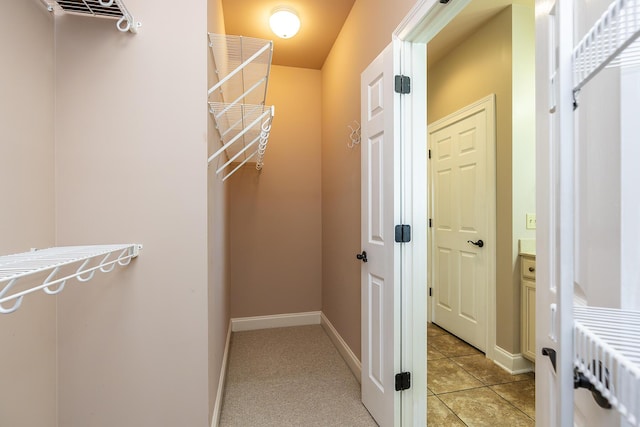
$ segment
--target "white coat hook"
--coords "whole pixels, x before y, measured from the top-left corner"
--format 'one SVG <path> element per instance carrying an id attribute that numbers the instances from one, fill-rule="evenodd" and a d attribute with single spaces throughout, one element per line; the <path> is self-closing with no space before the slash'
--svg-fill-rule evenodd
<path id="1" fill-rule="evenodd" d="M 8 314 L 13 312 L 17 310 L 20 306 L 22 302 L 24 296 L 19 296 L 16 300 L 15 304 L 10 308 L 5 308 L 0 304 L 0 313 L 4 314 Z M 12 279 L 0 292 L 0 298 L 4 297 L 15 284 L 18 279 Z"/>
<path id="2" fill-rule="evenodd" d="M 64 288 L 66 281 L 67 280 L 65 280 L 58 284 L 57 289 L 53 290 L 49 288 L 51 287 L 47 286 L 42 290 L 46 293 L 50 295 L 55 295 L 61 292 Z M 52 281 L 52 280 L 58 272 L 60 268 L 61 267 L 56 267 L 51 273 L 45 280 L 42 285 L 45 285 Z"/>
<path id="3" fill-rule="evenodd" d="M 91 270 L 86 278 L 82 276 L 82 272 L 83 274 L 85 268 L 89 263 L 91 259 L 90 257 L 83 262 L 83 264 L 78 268 L 77 273 L 77 277 L 78 281 L 82 282 L 86 282 L 92 279 L 95 273 L 95 270 Z"/>
<path id="4" fill-rule="evenodd" d="M 350 140 L 350 143 L 347 143 L 347 147 L 351 149 L 352 149 L 361 142 L 361 128 L 360 124 L 356 121 L 354 120 L 352 125 L 347 125 L 347 126 L 350 130 L 351 131 L 349 136 Z"/>
<path id="5" fill-rule="evenodd" d="M 108 253 L 102 260 L 100 264 L 101 264 L 100 270 L 105 273 L 111 272 L 115 267 L 115 263 L 109 263 L 107 267 L 107 261 L 111 255 L 111 253 Z"/>
<path id="6" fill-rule="evenodd" d="M 119 265 L 124 266 L 128 265 L 131 262 L 132 256 L 127 254 L 130 250 L 126 249 L 122 251 L 117 260 Z"/>
<path id="7" fill-rule="evenodd" d="M 131 24 L 129 20 L 124 16 L 123 16 L 118 20 L 117 25 L 117 29 L 122 32 L 126 32 L 130 30 L 131 28 Z"/>

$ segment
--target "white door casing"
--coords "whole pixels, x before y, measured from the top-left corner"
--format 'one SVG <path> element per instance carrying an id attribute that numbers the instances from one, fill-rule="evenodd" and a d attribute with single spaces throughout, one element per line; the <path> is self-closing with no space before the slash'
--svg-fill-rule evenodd
<path id="1" fill-rule="evenodd" d="M 569 2 L 543 2 L 538 0 L 536 6 L 536 83 L 538 87 L 550 89 L 536 91 L 536 188 L 537 226 L 536 237 L 538 249 L 536 259 L 536 422 L 551 427 L 574 425 L 573 413 L 574 399 L 572 370 L 574 259 L 574 164 L 573 131 L 573 101 L 572 97 L 573 81 L 572 64 L 573 42 L 573 5 Z"/>
<path id="2" fill-rule="evenodd" d="M 429 130 L 431 208 L 432 229 L 430 246 L 432 257 L 433 321 L 486 353 L 490 346 L 488 332 L 488 310 L 495 310 L 494 304 L 490 304 L 492 293 L 489 288 L 495 281 L 495 197 L 496 192 L 495 169 L 495 96 L 490 95 L 430 125 Z"/>
<path id="3" fill-rule="evenodd" d="M 394 225 L 399 216 L 400 207 L 396 199 L 395 163 L 398 158 L 394 141 L 394 118 L 393 61 L 393 46 L 389 45 L 364 71 L 361 78 L 362 134 L 361 150 L 362 208 L 361 239 L 367 262 L 363 259 L 361 276 L 362 354 L 362 401 L 378 424 L 383 427 L 399 425 L 400 407 L 400 393 L 395 391 L 395 373 L 400 372 L 400 298 L 399 294 L 400 282 L 397 277 L 400 271 L 400 261 L 399 248 L 394 241 Z"/>

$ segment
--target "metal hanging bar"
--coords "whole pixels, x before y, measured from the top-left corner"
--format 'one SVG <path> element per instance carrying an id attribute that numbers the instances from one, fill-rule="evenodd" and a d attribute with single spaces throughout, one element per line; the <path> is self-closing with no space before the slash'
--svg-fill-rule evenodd
<path id="1" fill-rule="evenodd" d="M 89 281 L 98 269 L 103 272 L 108 272 L 112 271 L 116 263 L 123 266 L 129 264 L 132 258 L 136 258 L 143 246 L 138 244 L 122 244 L 118 245 L 84 246 L 57 247 L 5 256 L 0 256 L 0 306 L 0 313 L 7 314 L 14 312 L 21 306 L 24 296 L 41 290 L 50 295 L 55 295 L 61 292 L 69 279 L 76 278 L 81 282 Z M 19 280 L 24 280 L 38 276 L 43 273 L 48 273 L 47 278 L 39 284 L 32 286 L 20 291 L 12 292 Z M 74 268 L 75 272 L 57 279 L 53 279 L 65 268 Z M 15 301 L 11 307 L 3 306 L 10 301 Z M 115 259 L 109 260 L 113 254 L 118 254 Z M 96 266 L 90 265 L 97 260 Z"/>

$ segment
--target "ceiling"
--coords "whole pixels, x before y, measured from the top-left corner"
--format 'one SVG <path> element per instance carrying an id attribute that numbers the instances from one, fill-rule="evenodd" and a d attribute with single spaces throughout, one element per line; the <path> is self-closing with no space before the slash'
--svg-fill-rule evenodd
<path id="1" fill-rule="evenodd" d="M 273 57 L 272 64 L 304 68 L 321 69 L 352 7 L 355 0 L 222 0 L 225 23 L 225 29 L 227 34 L 274 40 Z M 291 39 L 280 39 L 272 33 L 268 25 L 268 21 L 272 10 L 280 6 L 286 6 L 295 9 L 301 19 L 301 27 L 299 33 Z"/>
<path id="2" fill-rule="evenodd" d="M 314 69 L 320 70 L 351 9 L 355 0 L 222 0 L 227 35 L 228 34 L 274 40 L 273 64 Z M 534 0 L 472 0 L 470 4 L 445 28 L 428 44 L 428 64 L 436 62 L 452 48 L 461 42 L 504 8 L 512 4 L 533 5 Z M 301 28 L 299 33 L 291 39 L 280 39 L 273 34 L 268 26 L 268 19 L 272 10 L 280 6 L 286 6 L 296 10 L 301 20 Z"/>

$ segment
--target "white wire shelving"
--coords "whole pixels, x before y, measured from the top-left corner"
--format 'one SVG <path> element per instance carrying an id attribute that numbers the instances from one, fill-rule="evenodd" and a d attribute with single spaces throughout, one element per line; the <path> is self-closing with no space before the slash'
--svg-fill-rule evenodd
<path id="1" fill-rule="evenodd" d="M 640 35 L 640 0 L 615 0 L 574 49 L 573 57 L 574 65 L 574 91 L 578 91 L 603 69 L 608 66 L 632 65 L 640 63 L 640 45 L 637 40 Z"/>
<path id="2" fill-rule="evenodd" d="M 113 270 L 117 264 L 123 266 L 128 265 L 132 258 L 137 257 L 142 246 L 138 244 L 116 244 L 114 245 L 101 245 L 57 247 L 10 255 L 0 256 L 0 314 L 8 314 L 14 312 L 21 306 L 24 296 L 41 290 L 50 295 L 56 295 L 63 290 L 68 280 L 75 278 L 81 282 L 86 282 L 92 279 L 97 270 L 107 273 Z M 27 282 L 25 288 L 21 286 L 23 282 Z M 13 303 L 9 308 L 6 303 Z"/>
<path id="3" fill-rule="evenodd" d="M 591 390 L 598 403 L 604 407 L 613 407 L 633 426 L 640 426 L 640 312 L 620 309 L 575 305 L 573 309 L 573 365 L 577 372 L 574 381 L 574 387 L 585 387 Z M 575 102 L 577 93 L 605 68 L 640 64 L 640 0 L 614 0 L 573 50 L 573 93 Z M 578 106 L 576 101 L 574 109 Z"/>
<path id="4" fill-rule="evenodd" d="M 122 0 L 40 0 L 50 12 L 60 12 L 106 18 L 117 19 L 116 27 L 119 31 L 136 33 L 141 26 L 141 22 L 135 20 L 133 16 L 127 9 Z"/>
<path id="5" fill-rule="evenodd" d="M 220 161 L 215 173 L 223 175 L 223 181 L 231 176 L 246 163 L 255 162 L 256 170 L 261 170 L 264 163 L 264 157 L 275 111 L 274 107 L 265 105 L 273 48 L 273 41 L 247 37 L 209 33 L 209 42 L 215 66 L 216 83 L 208 90 L 209 102 L 209 110 L 215 121 L 222 145 L 219 149 L 208 158 L 209 164 L 225 152 L 227 158 L 225 162 Z M 231 166 L 235 166 L 231 171 L 226 172 Z"/>
<path id="6" fill-rule="evenodd" d="M 574 310 L 574 366 L 587 377 L 589 381 L 632 426 L 638 426 L 640 422 L 640 312 L 596 307 L 576 306 Z"/>

